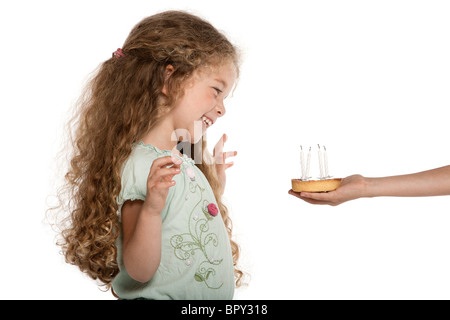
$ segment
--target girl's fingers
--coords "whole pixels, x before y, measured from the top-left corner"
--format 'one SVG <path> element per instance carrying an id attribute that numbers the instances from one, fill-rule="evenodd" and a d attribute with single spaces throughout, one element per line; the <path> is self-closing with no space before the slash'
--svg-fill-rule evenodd
<path id="1" fill-rule="evenodd" d="M 225 163 L 227 158 L 233 157 L 237 155 L 237 151 L 231 151 L 227 152 L 223 152 L 221 155 L 219 154 L 215 156 L 216 164 L 221 164 L 226 165 L 226 163 Z"/>
<path id="2" fill-rule="evenodd" d="M 179 168 L 179 167 L 182 162 L 182 160 L 174 156 L 165 156 L 157 159 L 153 161 L 153 162 L 150 169 L 150 175 L 154 174 L 157 171 L 162 168 L 166 168 L 168 166 L 172 165 Z"/>
<path id="3" fill-rule="evenodd" d="M 173 176 L 174 176 L 182 171 L 180 169 L 175 167 L 170 167 L 172 168 L 162 168 L 158 170 L 151 175 L 150 180 L 152 180 L 156 182 L 161 181 L 168 181 L 172 180 Z"/>
<path id="4" fill-rule="evenodd" d="M 224 133 L 215 146 L 213 150 L 213 156 L 215 160 L 216 164 L 220 165 L 225 164 L 225 160 L 228 158 L 233 157 L 237 155 L 237 151 L 233 151 L 223 152 L 224 145 L 228 138 L 226 134 L 225 135 Z"/>
<path id="5" fill-rule="evenodd" d="M 233 157 L 237 155 L 237 151 L 231 151 L 223 153 L 223 158 L 225 162 L 225 158 L 226 159 L 230 157 Z"/>
<path id="6" fill-rule="evenodd" d="M 224 145 L 227 140 L 227 138 L 226 134 L 223 134 L 222 136 L 216 144 L 213 150 L 213 156 L 215 157 L 217 154 L 219 157 L 222 152 L 223 154 L 223 149 Z"/>
<path id="7" fill-rule="evenodd" d="M 174 185 L 173 177 L 181 172 L 180 166 L 183 160 L 173 155 L 169 156 L 161 157 L 153 161 L 148 178 L 148 183 L 149 187 L 168 188 Z"/>
<path id="8" fill-rule="evenodd" d="M 157 158 L 157 159 L 153 161 L 152 167 L 156 169 L 164 167 L 170 165 L 174 163 L 174 157 L 170 156 L 165 156 L 163 157 Z"/>
<path id="9" fill-rule="evenodd" d="M 157 183 L 155 186 L 156 189 L 161 189 L 159 190 L 167 189 L 175 185 L 177 183 L 173 180 L 169 181 L 165 181 Z"/>
<path id="10" fill-rule="evenodd" d="M 180 168 L 180 167 L 183 162 L 183 160 L 173 155 L 172 154 L 171 159 L 174 165 L 172 166 L 175 167 Z"/>
<path id="11" fill-rule="evenodd" d="M 234 162 L 230 162 L 230 163 L 225 164 L 225 170 L 233 166 L 234 164 Z"/>

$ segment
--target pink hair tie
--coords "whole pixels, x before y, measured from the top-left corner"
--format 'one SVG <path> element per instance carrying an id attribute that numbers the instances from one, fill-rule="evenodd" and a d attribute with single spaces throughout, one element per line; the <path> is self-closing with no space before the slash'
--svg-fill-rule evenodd
<path id="1" fill-rule="evenodd" d="M 116 58 L 117 59 L 118 59 L 125 56 L 121 48 L 118 48 L 112 55 L 112 57 Z"/>

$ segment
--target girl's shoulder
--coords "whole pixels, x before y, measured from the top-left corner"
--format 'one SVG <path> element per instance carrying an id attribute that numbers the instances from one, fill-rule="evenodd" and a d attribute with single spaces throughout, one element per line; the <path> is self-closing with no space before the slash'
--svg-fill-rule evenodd
<path id="1" fill-rule="evenodd" d="M 123 169 L 123 173 L 127 173 L 129 171 L 138 172 L 142 174 L 148 174 L 153 161 L 161 157 L 175 155 L 171 150 L 162 150 L 150 144 L 145 144 L 142 142 L 138 142 L 133 145 L 133 149 L 130 155 L 124 164 Z M 184 154 L 182 158 L 183 162 L 182 168 L 184 166 L 194 166 L 194 161 L 190 158 L 185 155 Z"/>
<path id="2" fill-rule="evenodd" d="M 133 145 L 132 153 L 125 162 L 123 168 L 123 174 L 127 174 L 127 171 L 131 170 L 135 172 L 149 172 L 151 164 L 158 158 L 165 155 L 160 152 L 154 147 L 150 145 L 146 145 L 141 142 Z"/>
<path id="3" fill-rule="evenodd" d="M 118 204 L 121 205 L 127 200 L 133 200 L 137 199 L 144 200 L 145 198 L 147 187 L 147 179 L 152 165 L 155 160 L 161 157 L 170 155 L 172 154 L 170 150 L 161 150 L 151 145 L 145 144 L 142 142 L 133 144 L 132 151 L 122 167 L 121 176 L 121 192 L 118 198 Z"/>
<path id="4" fill-rule="evenodd" d="M 133 161 L 146 161 L 147 165 L 149 160 L 152 162 L 158 158 L 166 156 L 175 156 L 181 158 L 185 164 L 189 164 L 193 165 L 194 163 L 193 159 L 185 155 L 181 157 L 174 154 L 172 150 L 166 150 L 160 149 L 150 144 L 146 144 L 141 141 L 133 145 L 133 149 L 132 153 L 129 158 Z"/>
<path id="5" fill-rule="evenodd" d="M 163 150 L 156 147 L 151 144 L 145 144 L 144 142 L 140 141 L 140 142 L 133 144 L 133 151 L 141 152 L 142 153 L 152 155 L 158 157 L 172 154 L 172 150 Z"/>
<path id="6" fill-rule="evenodd" d="M 135 161 L 153 161 L 160 157 L 165 156 L 171 155 L 173 153 L 169 150 L 161 150 L 154 146 L 150 144 L 144 144 L 143 142 L 140 142 L 133 144 L 133 149 L 128 160 Z"/>

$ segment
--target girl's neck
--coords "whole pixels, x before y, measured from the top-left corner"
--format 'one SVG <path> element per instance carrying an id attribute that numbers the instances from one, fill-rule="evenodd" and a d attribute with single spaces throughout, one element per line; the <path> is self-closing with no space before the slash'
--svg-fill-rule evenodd
<path id="1" fill-rule="evenodd" d="M 161 150 L 175 150 L 176 148 L 177 142 L 173 136 L 172 136 L 174 131 L 173 127 L 170 123 L 170 121 L 162 121 L 153 128 L 145 135 L 140 139 L 144 144 L 150 144 L 156 147 Z"/>

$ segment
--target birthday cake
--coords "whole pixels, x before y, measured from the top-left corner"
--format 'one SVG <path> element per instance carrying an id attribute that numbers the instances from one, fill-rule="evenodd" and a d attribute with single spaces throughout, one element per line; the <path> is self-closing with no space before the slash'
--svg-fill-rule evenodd
<path id="1" fill-rule="evenodd" d="M 318 162 L 320 173 L 320 177 L 316 180 L 311 180 L 309 176 L 311 155 L 311 146 L 309 149 L 306 165 L 306 169 L 305 166 L 303 150 L 302 146 L 300 146 L 301 150 L 301 158 L 300 156 L 302 174 L 301 179 L 292 179 L 292 190 L 296 192 L 326 192 L 336 190 L 341 184 L 341 179 L 336 178 L 332 179 L 328 171 L 328 159 L 326 147 L 318 145 Z"/>
<path id="2" fill-rule="evenodd" d="M 342 179 L 333 179 L 313 180 L 292 179 L 292 190 L 296 192 L 324 192 L 336 190 L 340 185 Z"/>

